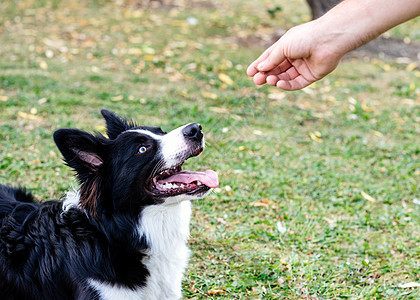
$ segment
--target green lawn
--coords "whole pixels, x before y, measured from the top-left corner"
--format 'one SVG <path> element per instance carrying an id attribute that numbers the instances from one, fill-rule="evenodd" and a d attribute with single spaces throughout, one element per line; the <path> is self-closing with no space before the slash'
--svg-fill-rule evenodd
<path id="1" fill-rule="evenodd" d="M 201 122 L 205 131 L 208 147 L 200 157 L 187 162 L 192 169 L 212 168 L 218 172 L 221 184 L 210 196 L 194 204 L 190 243 L 193 253 L 184 283 L 184 297 L 191 299 L 419 299 L 420 288 L 405 288 L 400 285 L 420 281 L 420 137 L 420 76 L 419 61 L 356 57 L 346 59 L 332 75 L 302 91 L 284 92 L 268 86 L 258 87 L 245 75 L 246 66 L 263 51 L 278 28 L 286 29 L 310 19 L 309 10 L 303 0 L 253 1 L 249 0 L 209 1 L 161 1 L 168 5 L 145 8 L 134 5 L 141 0 L 114 1 L 2 0 L 0 6 L 0 184 L 25 185 L 42 201 L 60 196 L 75 183 L 70 170 L 63 164 L 52 139 L 53 130 L 63 127 L 75 127 L 91 131 L 105 129 L 99 111 L 103 107 L 133 118 L 142 124 L 160 126 L 166 131 L 189 122 Z M 420 43 L 420 17 L 390 31 L 390 35 Z M 270 12 L 281 7 L 271 19 Z"/>

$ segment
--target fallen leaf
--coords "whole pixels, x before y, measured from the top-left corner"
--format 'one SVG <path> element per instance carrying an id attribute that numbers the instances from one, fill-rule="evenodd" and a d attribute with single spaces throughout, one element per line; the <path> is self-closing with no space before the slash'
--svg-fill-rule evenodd
<path id="1" fill-rule="evenodd" d="M 309 135 L 312 140 L 318 143 L 322 143 L 323 142 L 322 138 L 316 136 L 314 133 L 310 132 Z"/>
<path id="2" fill-rule="evenodd" d="M 372 132 L 375 136 L 379 137 L 383 137 L 384 136 L 381 132 L 374 130 L 372 130 Z"/>
<path id="3" fill-rule="evenodd" d="M 41 61 L 39 64 L 40 68 L 44 70 L 48 69 L 48 65 L 45 61 Z"/>
<path id="4" fill-rule="evenodd" d="M 326 221 L 329 225 L 337 223 L 336 222 L 336 220 L 331 219 L 324 217 L 323 216 L 322 220 Z"/>
<path id="5" fill-rule="evenodd" d="M 377 199 L 374 198 L 363 191 L 361 191 L 361 195 L 367 200 L 371 202 L 377 202 Z"/>
<path id="6" fill-rule="evenodd" d="M 143 51 L 141 49 L 137 48 L 129 48 L 127 52 L 128 54 L 133 55 L 139 56 L 143 54 Z"/>
<path id="7" fill-rule="evenodd" d="M 419 65 L 419 63 L 418 62 L 414 62 L 409 64 L 408 64 L 406 68 L 406 71 L 410 72 L 417 68 Z"/>
<path id="8" fill-rule="evenodd" d="M 274 202 L 267 199 L 262 199 L 260 200 L 259 201 L 259 202 L 269 204 L 274 204 Z"/>
<path id="9" fill-rule="evenodd" d="M 214 290 L 209 290 L 208 293 L 210 295 L 226 295 L 227 293 L 223 290 L 216 289 Z"/>
<path id="10" fill-rule="evenodd" d="M 257 207 L 267 207 L 270 205 L 263 203 L 257 202 L 255 203 L 251 203 L 252 206 Z"/>
<path id="11" fill-rule="evenodd" d="M 202 95 L 204 98 L 211 99 L 217 99 L 217 94 L 208 92 L 203 92 Z"/>
<path id="12" fill-rule="evenodd" d="M 356 105 L 357 104 L 357 100 L 355 98 L 351 97 L 349 97 L 348 100 L 349 103 L 353 105 Z"/>
<path id="13" fill-rule="evenodd" d="M 146 45 L 147 46 L 143 46 L 142 49 L 142 51 L 147 54 L 152 55 L 156 53 L 156 51 L 152 48 Z"/>
<path id="14" fill-rule="evenodd" d="M 389 71 L 391 70 L 391 66 L 389 64 L 385 64 L 382 66 L 383 70 L 388 71 Z"/>
<path id="15" fill-rule="evenodd" d="M 219 218 L 215 219 L 220 223 L 224 225 L 229 225 L 229 223 L 225 221 L 225 220 L 221 218 Z"/>
<path id="16" fill-rule="evenodd" d="M 65 42 L 62 40 L 53 40 L 49 39 L 45 38 L 47 39 L 43 39 L 43 43 L 48 46 L 57 49 L 65 46 Z"/>
<path id="17" fill-rule="evenodd" d="M 267 207 L 272 204 L 273 204 L 275 203 L 267 199 L 262 199 L 256 202 L 251 203 L 251 206 L 258 207 Z"/>
<path id="18" fill-rule="evenodd" d="M 154 55 L 145 55 L 144 57 L 143 55 L 143 60 L 148 61 L 152 61 L 156 58 L 155 57 Z"/>
<path id="19" fill-rule="evenodd" d="M 42 117 L 37 116 L 23 112 L 19 111 L 18 114 L 18 116 L 24 119 L 35 120 L 39 121 L 43 120 Z"/>
<path id="20" fill-rule="evenodd" d="M 180 20 L 172 20 L 171 23 L 173 26 L 186 27 L 187 27 L 190 25 L 186 22 L 188 21 Z"/>
<path id="21" fill-rule="evenodd" d="M 43 104 L 47 102 L 47 98 L 44 97 L 38 100 L 38 104 Z"/>
<path id="22" fill-rule="evenodd" d="M 302 89 L 302 91 L 309 95 L 313 95 L 315 94 L 314 90 L 308 87 L 306 87 Z"/>
<path id="23" fill-rule="evenodd" d="M 277 229 L 281 234 L 285 234 L 287 231 L 287 229 L 286 224 L 285 226 L 282 222 L 278 221 L 276 225 L 277 225 Z"/>
<path id="24" fill-rule="evenodd" d="M 410 283 L 401 284 L 397 287 L 401 288 L 405 288 L 420 287 L 420 283 L 414 282 L 408 282 Z"/>
<path id="25" fill-rule="evenodd" d="M 283 264 L 287 264 L 287 261 L 285 257 L 283 256 L 280 258 L 280 262 Z"/>
<path id="26" fill-rule="evenodd" d="M 233 85 L 234 82 L 233 81 L 229 76 L 223 73 L 220 73 L 218 76 L 219 79 L 223 82 L 229 85 Z"/>
<path id="27" fill-rule="evenodd" d="M 8 100 L 8 96 L 2 95 L 0 95 L 0 101 L 5 102 Z"/>
<path id="28" fill-rule="evenodd" d="M 268 99 L 272 100 L 276 100 L 279 101 L 284 99 L 285 98 L 287 94 L 285 93 L 272 93 L 268 94 Z"/>
<path id="29" fill-rule="evenodd" d="M 125 98 L 121 95 L 117 95 L 119 96 L 115 96 L 111 98 L 112 101 L 117 102 L 122 100 Z"/>
<path id="30" fill-rule="evenodd" d="M 227 108 L 221 107 L 209 107 L 209 111 L 210 110 L 217 113 L 222 113 L 229 114 L 230 112 Z"/>
<path id="31" fill-rule="evenodd" d="M 28 165 L 40 165 L 41 163 L 42 162 L 38 159 L 28 162 Z"/>
<path id="32" fill-rule="evenodd" d="M 363 101 L 361 105 L 362 110 L 366 112 L 372 112 L 373 110 L 371 107 L 367 106 L 366 102 Z"/>

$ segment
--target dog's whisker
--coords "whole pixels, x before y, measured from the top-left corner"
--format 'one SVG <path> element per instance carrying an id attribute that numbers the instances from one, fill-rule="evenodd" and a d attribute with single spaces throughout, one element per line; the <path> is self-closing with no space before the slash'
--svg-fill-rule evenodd
<path id="1" fill-rule="evenodd" d="M 166 162 L 162 159 L 157 162 L 157 163 L 154 167 L 151 173 L 151 177 L 155 177 L 157 174 L 161 169 L 165 163 Z"/>

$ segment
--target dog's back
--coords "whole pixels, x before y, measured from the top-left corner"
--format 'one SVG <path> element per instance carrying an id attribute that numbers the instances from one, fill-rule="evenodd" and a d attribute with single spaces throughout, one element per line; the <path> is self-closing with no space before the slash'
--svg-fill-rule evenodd
<path id="1" fill-rule="evenodd" d="M 36 209 L 38 205 L 34 201 L 33 196 L 24 189 L 20 188 L 15 188 L 7 186 L 0 185 L 0 224 L 2 224 L 4 218 L 10 215 L 15 211 L 16 207 L 23 205 L 29 210 Z"/>
<path id="2" fill-rule="evenodd" d="M 10 300 L 19 299 L 88 299 L 95 294 L 93 290 L 83 290 L 83 286 L 76 286 L 66 269 L 74 262 L 66 262 L 70 256 L 66 245 L 72 245 L 71 250 L 80 249 L 82 244 L 92 232 L 83 220 L 82 213 L 75 211 L 68 214 L 79 214 L 78 223 L 71 222 L 72 228 L 65 219 L 59 220 L 62 204 L 56 201 L 36 203 L 31 194 L 20 188 L 16 188 L 0 185 L 0 299 Z M 84 233 L 76 236 L 80 244 L 74 242 L 76 237 L 71 230 Z"/>
<path id="3" fill-rule="evenodd" d="M 3 204 L 10 203 L 23 202 L 29 203 L 34 202 L 33 196 L 24 189 L 22 188 L 15 188 L 3 185 L 0 185 L 0 205 Z M 1 209 L 0 207 L 0 211 L 2 211 Z"/>

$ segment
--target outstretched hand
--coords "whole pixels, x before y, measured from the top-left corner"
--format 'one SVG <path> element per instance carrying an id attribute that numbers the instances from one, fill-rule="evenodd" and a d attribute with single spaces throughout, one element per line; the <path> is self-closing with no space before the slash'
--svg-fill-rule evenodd
<path id="1" fill-rule="evenodd" d="M 320 40 L 315 37 L 316 32 L 314 22 L 310 22 L 291 29 L 269 48 L 256 60 L 248 67 L 247 72 L 248 76 L 251 76 L 257 85 L 261 85 L 266 83 L 284 90 L 296 90 L 301 89 L 322 78 L 334 70 L 337 66 L 341 57 L 338 53 L 334 53 L 333 50 L 322 44 L 322 39 Z"/>
<path id="2" fill-rule="evenodd" d="M 296 90 L 301 89 L 322 78 L 333 71 L 337 66 L 340 60 L 346 53 L 359 47 L 380 35 L 387 30 L 401 23 L 420 15 L 420 0 L 347 0 L 341 2 L 324 15 L 315 20 L 292 28 L 287 32 L 248 67 L 247 74 L 253 78 L 255 83 L 259 85 L 266 83 L 285 90 Z"/>

